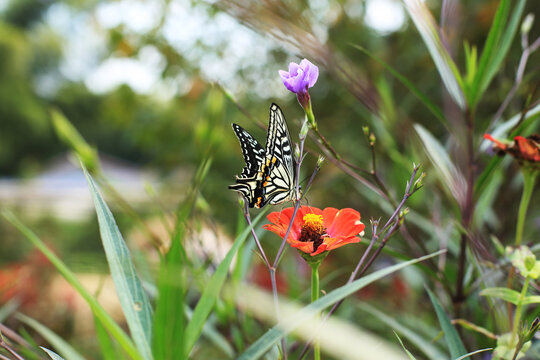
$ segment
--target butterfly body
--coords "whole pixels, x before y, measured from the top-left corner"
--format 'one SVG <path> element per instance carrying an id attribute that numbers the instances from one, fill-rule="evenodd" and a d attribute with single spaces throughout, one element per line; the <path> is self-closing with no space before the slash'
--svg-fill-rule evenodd
<path id="1" fill-rule="evenodd" d="M 294 187 L 296 180 L 296 160 L 292 150 L 292 144 L 283 113 L 279 107 L 273 103 L 270 108 L 270 115 L 266 145 L 264 149 L 245 129 L 236 124 L 232 124 L 233 129 L 240 143 L 246 164 L 240 175 L 236 177 L 236 184 L 229 185 L 229 189 L 240 192 L 246 199 L 249 207 L 261 208 L 268 203 L 277 204 L 294 199 L 295 194 Z"/>

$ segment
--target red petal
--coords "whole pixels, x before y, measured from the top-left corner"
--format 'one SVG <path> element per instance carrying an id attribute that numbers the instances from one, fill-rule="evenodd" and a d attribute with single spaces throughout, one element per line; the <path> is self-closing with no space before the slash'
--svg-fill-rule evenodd
<path id="1" fill-rule="evenodd" d="M 365 226 L 360 222 L 360 213 L 354 209 L 346 208 L 339 211 L 336 215 L 333 224 L 327 228 L 327 232 L 330 237 L 345 236 L 353 236 L 359 234 L 363 230 Z"/>
<path id="2" fill-rule="evenodd" d="M 322 212 L 324 223 L 325 228 L 327 229 L 331 227 L 335 219 L 335 218 L 339 211 L 338 209 L 330 207 L 326 207 Z"/>
<path id="3" fill-rule="evenodd" d="M 324 243 L 322 243 L 317 249 L 317 251 L 311 253 L 311 256 L 314 256 L 319 254 L 330 249 L 327 249 L 327 245 Z"/>
<path id="4" fill-rule="evenodd" d="M 311 254 L 313 251 L 313 243 L 311 242 L 302 242 L 294 240 L 290 242 L 291 247 L 296 248 L 306 253 Z"/>
<path id="5" fill-rule="evenodd" d="M 333 250 L 345 245 L 352 243 L 357 243 L 361 241 L 361 238 L 360 238 L 356 236 L 338 236 L 340 237 L 332 238 L 326 238 L 324 242 L 327 246 L 327 251 Z"/>
<path id="6" fill-rule="evenodd" d="M 525 138 L 521 136 L 516 136 L 514 139 L 518 146 L 520 154 L 523 158 L 527 160 L 536 162 L 540 161 L 540 148 L 532 141 Z"/>
<path id="7" fill-rule="evenodd" d="M 501 149 L 501 150 L 505 150 L 507 149 L 507 145 L 498 140 L 494 138 L 489 134 L 484 134 L 484 139 L 490 140 L 491 141 L 495 143 L 497 147 Z"/>

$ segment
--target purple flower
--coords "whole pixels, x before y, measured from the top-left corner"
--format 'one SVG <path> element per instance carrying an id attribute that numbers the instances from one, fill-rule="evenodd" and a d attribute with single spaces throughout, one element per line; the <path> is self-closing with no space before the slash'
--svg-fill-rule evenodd
<path id="1" fill-rule="evenodd" d="M 304 59 L 298 64 L 291 62 L 289 65 L 289 72 L 279 70 L 279 74 L 286 88 L 290 91 L 297 94 L 307 93 L 307 89 L 313 87 L 317 80 L 319 72 L 318 67 L 314 65 L 306 59 Z"/>

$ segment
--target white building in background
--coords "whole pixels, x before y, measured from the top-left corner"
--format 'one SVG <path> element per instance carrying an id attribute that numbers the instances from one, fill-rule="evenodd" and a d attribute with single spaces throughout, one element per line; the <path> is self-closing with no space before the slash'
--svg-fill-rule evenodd
<path id="1" fill-rule="evenodd" d="M 95 211 L 86 179 L 76 160 L 66 153 L 53 160 L 49 166 L 35 177 L 30 179 L 8 178 L 0 178 L 0 206 L 16 209 L 32 217 L 50 216 L 72 221 L 83 220 Z M 127 202 L 134 205 L 156 201 L 148 193 L 148 186 L 155 188 L 159 186 L 157 175 L 152 172 L 144 170 L 139 166 L 123 160 L 109 156 L 100 154 L 99 158 L 102 170 L 107 180 Z"/>

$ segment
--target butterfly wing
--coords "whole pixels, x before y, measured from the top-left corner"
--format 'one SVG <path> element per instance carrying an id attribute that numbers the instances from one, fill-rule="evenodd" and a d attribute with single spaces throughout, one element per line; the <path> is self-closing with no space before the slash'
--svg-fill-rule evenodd
<path id="1" fill-rule="evenodd" d="M 263 171 L 265 203 L 277 204 L 294 198 L 294 190 L 296 170 L 296 160 L 292 148 L 292 143 L 286 122 L 284 114 L 277 104 L 273 103 L 270 108 L 270 115 L 265 155 L 265 165 L 262 170 Z"/>
<path id="2" fill-rule="evenodd" d="M 292 143 L 283 112 L 275 103 L 270 106 L 270 115 L 266 145 L 265 149 L 245 130 L 237 124 L 233 124 L 233 129 L 240 142 L 244 159 L 246 164 L 240 176 L 236 176 L 236 184 L 228 186 L 231 189 L 240 192 L 247 200 L 249 207 L 262 208 L 266 203 L 277 204 L 294 198 L 294 191 L 296 168 L 296 160 L 292 151 Z"/>
<path id="3" fill-rule="evenodd" d="M 240 126 L 233 123 L 232 126 L 241 146 L 242 154 L 246 164 L 241 173 L 239 177 L 242 178 L 249 178 L 254 176 L 258 171 L 264 159 L 265 155 L 265 151 L 259 143 L 244 129 Z"/>

